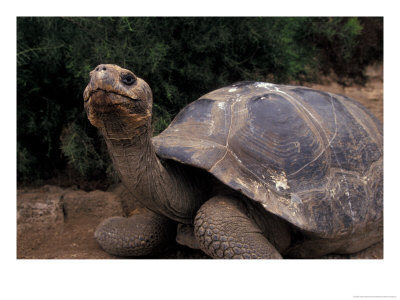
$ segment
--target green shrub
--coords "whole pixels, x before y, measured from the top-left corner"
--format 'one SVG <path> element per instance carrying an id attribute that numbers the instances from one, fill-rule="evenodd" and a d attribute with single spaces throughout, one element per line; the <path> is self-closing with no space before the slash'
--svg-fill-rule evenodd
<path id="1" fill-rule="evenodd" d="M 36 178 L 39 177 L 35 172 L 35 168 L 33 167 L 36 163 L 36 159 L 26 148 L 22 146 L 20 142 L 17 142 L 17 175 L 19 179 L 25 181 L 29 181 L 30 177 Z"/>
<path id="2" fill-rule="evenodd" d="M 62 153 L 66 156 L 68 163 L 78 170 L 81 175 L 86 176 L 90 176 L 99 175 L 95 173 L 106 169 L 106 164 L 99 153 L 94 147 L 93 139 L 88 136 L 84 130 L 75 123 L 72 123 L 67 126 L 64 129 L 61 136 L 61 149 Z"/>

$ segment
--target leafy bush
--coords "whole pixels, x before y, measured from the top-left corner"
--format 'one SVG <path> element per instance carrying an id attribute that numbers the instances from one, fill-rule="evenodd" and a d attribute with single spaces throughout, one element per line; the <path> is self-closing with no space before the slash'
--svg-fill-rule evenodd
<path id="1" fill-rule="evenodd" d="M 88 176 L 93 176 L 95 173 L 105 169 L 106 164 L 99 153 L 94 147 L 93 143 L 93 139 L 88 136 L 84 130 L 75 123 L 71 123 L 66 127 L 64 129 L 61 136 L 61 150 L 63 154 L 67 157 L 68 163 L 78 170 L 81 175 Z"/>
<path id="2" fill-rule="evenodd" d="M 83 111 L 82 93 L 88 80 L 88 73 L 99 63 L 114 63 L 132 70 L 151 85 L 154 98 L 154 134 L 159 133 L 167 126 L 180 109 L 206 92 L 239 80 L 263 80 L 281 83 L 296 80 L 315 80 L 321 72 L 335 71 L 343 80 L 347 77 L 362 79 L 363 68 L 368 64 L 382 59 L 382 18 L 161 18 L 17 18 L 17 156 L 18 181 L 28 182 L 36 178 L 49 178 L 68 164 L 90 179 L 111 176 L 110 162 L 104 145 L 95 128 L 89 124 Z"/>

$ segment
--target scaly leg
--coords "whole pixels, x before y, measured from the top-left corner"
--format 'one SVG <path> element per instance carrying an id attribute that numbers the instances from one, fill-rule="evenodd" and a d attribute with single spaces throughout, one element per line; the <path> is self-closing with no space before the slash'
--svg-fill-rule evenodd
<path id="1" fill-rule="evenodd" d="M 194 223 L 194 232 L 199 245 L 202 251 L 214 258 L 244 258 L 275 259 L 282 258 L 280 254 L 272 244 L 267 239 L 263 234 L 261 230 L 252 219 L 247 216 L 245 206 L 238 200 L 234 198 L 223 196 L 217 196 L 212 198 L 202 205 L 197 213 Z"/>
<path id="2" fill-rule="evenodd" d="M 174 240 L 176 232 L 176 224 L 168 219 L 145 208 L 140 208 L 133 211 L 128 218 L 120 217 L 111 217 L 101 222 L 96 229 L 94 236 L 96 240 L 103 250 L 110 254 L 118 256 L 141 256 L 158 254 L 165 250 L 170 242 Z"/>

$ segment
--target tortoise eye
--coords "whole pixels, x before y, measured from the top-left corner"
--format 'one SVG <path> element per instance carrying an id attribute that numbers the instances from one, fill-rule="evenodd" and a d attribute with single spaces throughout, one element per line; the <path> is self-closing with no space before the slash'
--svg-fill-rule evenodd
<path id="1" fill-rule="evenodd" d="M 124 84 L 128 85 L 132 85 L 136 80 L 134 76 L 130 74 L 125 74 L 121 76 L 121 79 Z"/>

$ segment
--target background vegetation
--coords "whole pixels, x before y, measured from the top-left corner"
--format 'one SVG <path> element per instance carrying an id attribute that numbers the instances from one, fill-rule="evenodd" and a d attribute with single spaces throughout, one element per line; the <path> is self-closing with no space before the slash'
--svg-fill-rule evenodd
<path id="1" fill-rule="evenodd" d="M 344 85 L 349 79 L 363 82 L 364 66 L 383 59 L 383 18 L 163 18 L 17 18 L 17 171 L 19 184 L 39 183 L 50 178 L 59 178 L 60 183 L 91 181 L 107 184 L 116 181 L 104 143 L 87 120 L 83 108 L 82 93 L 88 81 L 88 74 L 99 63 L 114 63 L 132 70 L 149 83 L 153 90 L 154 100 L 154 134 L 163 131 L 180 109 L 206 92 L 240 80 L 259 80 L 281 83 L 317 80 L 319 75 L 334 72 Z"/>

